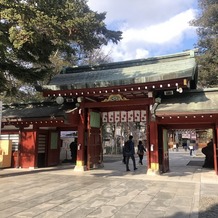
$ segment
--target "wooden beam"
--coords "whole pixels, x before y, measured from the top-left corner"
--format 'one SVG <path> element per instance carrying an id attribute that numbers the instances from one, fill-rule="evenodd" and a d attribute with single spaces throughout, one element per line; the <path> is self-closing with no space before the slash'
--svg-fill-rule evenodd
<path id="1" fill-rule="evenodd" d="M 153 98 L 146 98 L 144 99 L 129 100 L 117 101 L 99 102 L 84 102 L 84 105 L 82 105 L 86 108 L 110 108 L 112 111 L 116 106 L 116 110 L 119 110 L 121 108 L 133 107 L 137 107 L 138 109 L 142 109 L 151 104 L 153 104 Z"/>

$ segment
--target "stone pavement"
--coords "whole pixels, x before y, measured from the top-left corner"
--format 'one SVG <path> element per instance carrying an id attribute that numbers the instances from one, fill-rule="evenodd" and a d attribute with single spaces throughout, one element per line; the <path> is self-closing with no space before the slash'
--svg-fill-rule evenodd
<path id="1" fill-rule="evenodd" d="M 130 172 L 125 172 L 125 166 L 121 161 L 121 156 L 105 156 L 104 168 L 82 172 L 73 171 L 73 165 L 67 164 L 56 167 L 35 169 L 34 170 L 20 169 L 8 169 L 0 170 L 0 218 L 8 217 L 12 218 L 19 217 L 46 217 L 50 218 L 61 217 L 65 218 L 100 217 L 126 218 L 130 217 L 155 218 L 163 217 L 172 218 L 195 218 L 218 217 L 218 177 L 213 170 L 206 169 L 202 169 L 201 164 L 204 160 L 204 156 L 191 157 L 181 149 L 181 151 L 177 152 L 170 151 L 170 172 L 160 175 L 146 175 L 146 165 L 138 166 L 138 170 L 134 171 L 130 160 Z M 190 161 L 194 161 L 191 165 L 187 165 Z"/>

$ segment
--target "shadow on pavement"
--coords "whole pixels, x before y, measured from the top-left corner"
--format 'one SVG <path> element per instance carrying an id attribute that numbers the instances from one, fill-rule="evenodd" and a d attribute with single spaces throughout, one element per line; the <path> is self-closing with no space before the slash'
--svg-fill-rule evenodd
<path id="1" fill-rule="evenodd" d="M 26 175 L 31 174 L 41 173 L 44 172 L 61 171 L 72 169 L 73 170 L 75 166 L 74 164 L 65 164 L 61 165 L 53 167 L 40 168 L 34 169 L 17 169 L 11 168 L 1 169 L 0 172 L 0 178 L 16 176 Z"/>

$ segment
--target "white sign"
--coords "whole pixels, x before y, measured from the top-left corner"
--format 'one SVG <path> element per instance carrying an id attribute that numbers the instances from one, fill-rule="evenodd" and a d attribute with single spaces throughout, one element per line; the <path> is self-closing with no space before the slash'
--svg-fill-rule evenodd
<path id="1" fill-rule="evenodd" d="M 2 114 L 2 101 L 0 101 L 0 135 L 1 133 L 1 128 Z"/>
<path id="2" fill-rule="evenodd" d="M 182 136 L 182 138 L 190 138 L 190 134 L 188 133 L 183 133 Z"/>
<path id="3" fill-rule="evenodd" d="M 77 137 L 77 131 L 61 131 L 60 133 L 60 137 L 63 138 L 72 138 Z"/>
<path id="4" fill-rule="evenodd" d="M 129 111 L 115 111 L 103 112 L 102 115 L 102 122 L 106 123 L 110 123 L 127 122 L 135 122 L 146 121 L 146 111 L 144 110 L 133 110 Z"/>

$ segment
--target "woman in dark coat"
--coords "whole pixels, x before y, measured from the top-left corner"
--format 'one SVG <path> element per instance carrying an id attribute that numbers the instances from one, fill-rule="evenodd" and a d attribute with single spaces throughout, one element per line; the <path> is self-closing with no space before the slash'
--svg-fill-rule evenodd
<path id="1" fill-rule="evenodd" d="M 138 152 L 137 153 L 139 157 L 139 162 L 142 166 L 143 165 L 142 160 L 143 160 L 144 152 L 146 152 L 146 150 L 143 144 L 142 145 L 142 141 L 139 141 L 138 148 Z"/>
<path id="2" fill-rule="evenodd" d="M 213 139 L 211 139 L 209 143 L 208 143 L 206 147 L 202 148 L 202 152 L 205 156 L 205 161 L 203 167 L 206 168 L 214 168 L 214 152 L 213 143 Z"/>

